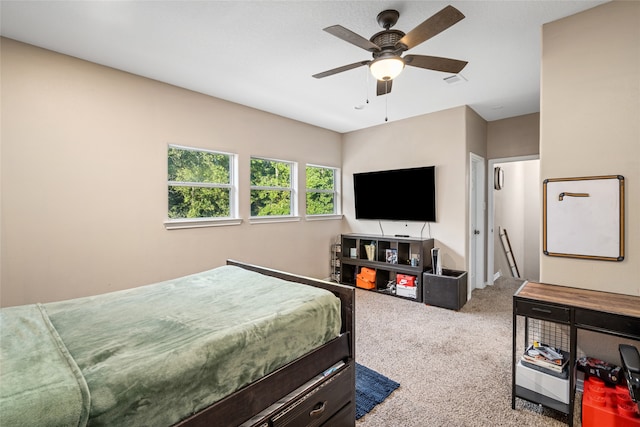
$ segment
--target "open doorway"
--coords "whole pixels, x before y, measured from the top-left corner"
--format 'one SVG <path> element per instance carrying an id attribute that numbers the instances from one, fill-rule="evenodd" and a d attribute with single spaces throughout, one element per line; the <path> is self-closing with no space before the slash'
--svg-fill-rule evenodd
<path id="1" fill-rule="evenodd" d="M 488 246 L 487 251 L 488 283 L 492 284 L 499 276 L 516 277 L 532 281 L 539 281 L 541 205 L 541 188 L 539 168 L 539 155 L 488 160 L 489 178 L 487 199 L 488 209 Z M 505 250 L 504 243 L 507 239 L 510 247 Z"/>

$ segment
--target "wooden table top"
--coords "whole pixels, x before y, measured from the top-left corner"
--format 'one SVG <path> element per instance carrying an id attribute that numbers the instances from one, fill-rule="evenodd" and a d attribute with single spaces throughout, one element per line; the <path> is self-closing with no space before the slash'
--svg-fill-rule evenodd
<path id="1" fill-rule="evenodd" d="M 563 286 L 532 282 L 525 282 L 515 294 L 516 297 L 580 308 L 589 309 L 608 313 L 640 318 L 640 297 L 600 291 L 589 290 Z"/>

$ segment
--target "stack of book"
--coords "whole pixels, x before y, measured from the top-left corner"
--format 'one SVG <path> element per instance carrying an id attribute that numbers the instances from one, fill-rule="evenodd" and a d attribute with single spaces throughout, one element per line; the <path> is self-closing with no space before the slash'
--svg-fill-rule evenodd
<path id="1" fill-rule="evenodd" d="M 568 371 L 567 367 L 569 358 L 568 353 L 552 347 L 534 342 L 534 344 L 529 346 L 525 351 L 521 359 L 522 365 L 560 378 L 568 378 Z"/>

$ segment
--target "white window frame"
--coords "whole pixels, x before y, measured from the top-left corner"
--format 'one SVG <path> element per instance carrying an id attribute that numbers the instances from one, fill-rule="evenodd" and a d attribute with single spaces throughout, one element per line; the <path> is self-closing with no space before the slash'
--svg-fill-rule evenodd
<path id="1" fill-rule="evenodd" d="M 250 156 L 250 160 L 259 160 L 289 164 L 291 168 L 289 187 L 254 186 L 250 185 L 249 193 L 248 197 L 249 205 L 251 204 L 251 192 L 254 190 L 265 190 L 288 191 L 290 192 L 290 215 L 285 215 L 253 216 L 250 213 L 250 223 L 255 224 L 264 223 L 300 221 L 300 218 L 298 214 L 298 188 L 297 184 L 298 180 L 298 165 L 296 161 L 278 159 L 259 156 Z M 251 164 L 249 164 L 249 175 L 251 172 Z"/>
<path id="2" fill-rule="evenodd" d="M 342 218 L 341 201 L 341 169 L 334 167 L 322 165 L 307 163 L 305 167 L 305 220 L 317 220 L 340 219 Z M 327 190 L 309 189 L 306 184 L 306 167 L 312 167 L 333 170 L 334 180 L 334 187 L 333 191 Z M 334 208 L 335 212 L 332 214 L 308 214 L 306 211 L 306 200 L 307 202 L 306 193 L 333 193 L 334 197 Z"/>
<path id="3" fill-rule="evenodd" d="M 167 153 L 170 148 L 211 153 L 230 157 L 229 183 L 225 184 L 213 183 L 187 183 L 183 182 L 167 181 L 167 194 L 169 186 L 174 185 L 184 185 L 205 187 L 212 188 L 222 188 L 229 189 L 229 197 L 230 217 L 188 218 L 171 219 L 167 217 L 163 224 L 167 230 L 220 226 L 237 225 L 241 224 L 243 220 L 239 217 L 238 210 L 238 154 L 220 151 L 186 146 L 174 144 L 168 144 L 167 149 Z"/>

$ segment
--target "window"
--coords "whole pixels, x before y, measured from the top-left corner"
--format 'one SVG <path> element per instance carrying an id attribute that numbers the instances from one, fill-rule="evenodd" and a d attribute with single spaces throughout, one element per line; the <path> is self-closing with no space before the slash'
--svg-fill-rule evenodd
<path id="1" fill-rule="evenodd" d="M 250 183 L 251 187 L 250 196 L 250 207 L 251 217 L 292 216 L 297 215 L 296 208 L 295 186 L 294 186 L 296 171 L 296 163 L 290 162 L 252 157 L 250 169 Z"/>
<path id="2" fill-rule="evenodd" d="M 327 167 L 311 165 L 306 165 L 306 215 L 334 215 L 339 213 L 338 199 L 338 169 Z"/>
<path id="3" fill-rule="evenodd" d="M 177 220 L 185 220 L 196 221 L 204 219 L 228 219 L 237 217 L 235 206 L 235 155 L 231 154 L 179 146 L 169 145 L 168 150 L 168 210 L 169 224 Z"/>

